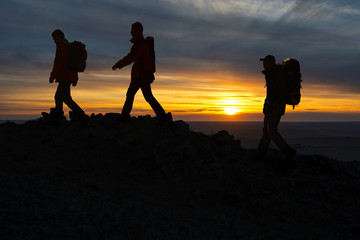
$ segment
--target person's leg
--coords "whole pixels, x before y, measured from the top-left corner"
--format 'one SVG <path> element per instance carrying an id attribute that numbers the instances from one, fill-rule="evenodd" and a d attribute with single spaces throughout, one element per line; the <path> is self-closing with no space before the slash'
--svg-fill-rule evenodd
<path id="1" fill-rule="evenodd" d="M 62 113 L 63 111 L 63 103 L 64 97 L 66 90 L 66 84 L 59 82 L 58 85 L 54 98 L 55 98 L 55 113 Z"/>
<path id="2" fill-rule="evenodd" d="M 133 106 L 134 97 L 137 92 L 138 91 L 140 87 L 139 84 L 135 83 L 136 82 L 131 81 L 128 89 L 126 95 L 126 99 L 123 106 L 121 115 L 123 119 L 124 118 L 130 117 L 129 116 Z"/>
<path id="3" fill-rule="evenodd" d="M 295 154 L 295 150 L 290 147 L 278 131 L 278 126 L 280 122 L 281 116 L 281 112 L 275 109 L 274 109 L 269 118 L 267 130 L 269 135 L 278 148 L 288 157 L 289 155 L 293 155 Z"/>
<path id="4" fill-rule="evenodd" d="M 264 158 L 268 150 L 269 145 L 271 141 L 271 138 L 269 134 L 268 133 L 268 124 L 270 116 L 270 114 L 265 114 L 264 121 L 263 133 L 260 141 L 258 145 L 258 152 L 261 157 Z"/>
<path id="5" fill-rule="evenodd" d="M 152 93 L 150 84 L 146 83 L 147 84 L 143 84 L 141 87 L 142 92 L 145 99 L 150 105 L 157 116 L 160 120 L 162 120 L 166 118 L 166 114 L 164 110 L 160 104 L 155 98 Z"/>
<path id="6" fill-rule="evenodd" d="M 63 115 L 63 107 L 64 97 L 66 90 L 66 84 L 59 82 L 58 85 L 54 98 L 55 100 L 55 111 L 51 114 L 51 118 L 48 124 L 55 125 L 56 125 L 60 124 L 60 120 Z"/>
<path id="7" fill-rule="evenodd" d="M 71 84 L 71 82 L 63 82 L 62 85 L 62 98 L 64 103 L 72 110 L 74 114 L 80 121 L 83 127 L 84 126 L 88 123 L 89 118 L 76 102 L 72 99 L 70 90 Z"/>
<path id="8" fill-rule="evenodd" d="M 66 82 L 64 83 L 63 94 L 63 101 L 74 113 L 79 115 L 80 117 L 85 114 L 84 112 L 73 99 L 72 99 L 70 90 L 71 82 Z"/>

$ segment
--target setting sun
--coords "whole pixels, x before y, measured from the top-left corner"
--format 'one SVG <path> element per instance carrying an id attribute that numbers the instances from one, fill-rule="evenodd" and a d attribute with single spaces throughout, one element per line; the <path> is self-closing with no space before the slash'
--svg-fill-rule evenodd
<path id="1" fill-rule="evenodd" d="M 227 100 L 222 100 L 220 105 L 223 110 L 223 112 L 227 115 L 234 115 L 239 112 L 240 112 L 239 104 L 239 100 L 231 99 L 225 99 Z"/>
<path id="2" fill-rule="evenodd" d="M 239 109 L 238 109 L 234 107 L 226 107 L 225 106 L 224 111 L 227 115 L 233 115 L 239 112 Z"/>

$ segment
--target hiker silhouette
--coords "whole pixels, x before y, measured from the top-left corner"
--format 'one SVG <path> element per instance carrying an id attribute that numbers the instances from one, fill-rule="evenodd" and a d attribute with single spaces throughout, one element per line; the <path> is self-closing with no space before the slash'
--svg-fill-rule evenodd
<path id="1" fill-rule="evenodd" d="M 131 80 L 126 95 L 126 99 L 121 114 L 120 121 L 125 121 L 130 118 L 130 113 L 132 109 L 135 95 L 140 88 L 145 99 L 150 105 L 157 116 L 159 120 L 159 124 L 169 121 L 171 121 L 171 113 L 166 114 L 163 108 L 153 95 L 151 88 L 151 84 L 154 80 L 155 64 L 154 39 L 151 37 L 144 38 L 143 33 L 143 25 L 139 22 L 134 22 L 131 27 L 131 41 L 133 44 L 129 53 L 115 64 L 112 68 L 113 70 L 120 69 L 132 63 L 133 63 L 131 73 Z"/>
<path id="2" fill-rule="evenodd" d="M 278 131 L 278 126 L 280 122 L 281 118 L 285 113 L 286 104 L 287 96 L 285 80 L 283 72 L 281 65 L 277 64 L 276 63 L 275 57 L 271 55 L 268 55 L 260 59 L 263 63 L 264 70 L 262 72 L 265 76 L 267 91 L 266 97 L 263 109 L 264 117 L 264 122 L 263 133 L 257 149 L 258 150 L 257 154 L 251 156 L 252 159 L 257 160 L 264 160 L 271 141 L 272 140 L 281 151 L 281 152 L 285 154 L 287 160 L 287 164 L 292 164 L 296 151 L 288 145 Z"/>
<path id="3" fill-rule="evenodd" d="M 65 103 L 74 113 L 80 120 L 83 126 L 88 122 L 88 117 L 72 98 L 70 93 L 70 89 L 71 85 L 76 86 L 78 81 L 78 73 L 70 69 L 68 65 L 69 57 L 69 43 L 64 34 L 59 28 L 52 33 L 52 37 L 56 45 L 56 53 L 55 57 L 52 71 L 49 78 L 49 83 L 57 82 L 58 86 L 55 95 L 55 110 L 48 124 L 52 125 L 56 125 L 60 124 L 60 120 L 63 115 L 63 103 Z"/>

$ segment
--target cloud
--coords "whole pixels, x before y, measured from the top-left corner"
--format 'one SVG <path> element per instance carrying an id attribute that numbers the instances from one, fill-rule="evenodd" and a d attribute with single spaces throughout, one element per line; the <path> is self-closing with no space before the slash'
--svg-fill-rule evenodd
<path id="1" fill-rule="evenodd" d="M 183 9 L 184 13 L 191 15 L 195 14 L 200 15 L 205 18 L 213 16 L 240 15 L 244 17 L 259 17 L 271 20 L 277 19 L 293 7 L 296 1 L 275 0 L 270 2 L 265 0 L 248 0 L 242 1 L 230 0 L 226 1 L 216 0 L 209 1 L 205 0 L 172 0 L 168 1 L 163 2 L 169 2 L 178 8 Z"/>
<path id="2" fill-rule="evenodd" d="M 214 84 L 217 88 L 222 85 L 221 71 L 224 76 L 232 75 L 249 82 L 256 78 L 262 79 L 260 72 L 262 66 L 258 59 L 267 54 L 274 54 L 279 61 L 290 56 L 300 60 L 305 84 L 316 84 L 325 88 L 336 88 L 354 93 L 360 93 L 359 71 L 358 64 L 360 33 L 357 26 L 360 20 L 360 2 L 348 0 L 296 0 L 284 1 L 248 0 L 244 1 L 230 0 L 224 1 L 206 0 L 159 0 L 149 1 L 115 0 L 89 1 L 73 0 L 52 1 L 38 0 L 15 0 L 3 2 L 0 11 L 0 70 L 2 75 L 16 76 L 37 75 L 49 75 L 56 48 L 51 38 L 51 32 L 57 28 L 63 29 L 69 41 L 79 40 L 85 43 L 89 54 L 87 71 L 93 74 L 113 74 L 110 69 L 114 63 L 129 52 L 131 45 L 130 40 L 130 24 L 138 20 L 144 24 L 144 34 L 154 36 L 157 58 L 158 74 L 178 74 L 180 79 L 166 84 L 184 88 L 195 84 L 191 76 L 204 74 L 217 76 L 220 80 L 206 79 L 201 83 L 196 83 L 201 86 Z"/>
<path id="3" fill-rule="evenodd" d="M 360 15 L 359 7 L 360 5 L 358 1 L 350 0 L 341 1 L 337 0 L 298 0 L 293 8 L 286 15 L 287 18 L 292 21 L 296 21 L 303 20 L 301 21 L 322 22 L 326 22 L 334 20 L 341 20 L 342 18 L 346 18 L 350 16 L 355 16 L 359 17 Z"/>

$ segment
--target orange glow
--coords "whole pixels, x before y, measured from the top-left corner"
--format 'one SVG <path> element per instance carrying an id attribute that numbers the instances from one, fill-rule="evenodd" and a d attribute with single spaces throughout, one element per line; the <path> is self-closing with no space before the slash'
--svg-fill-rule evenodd
<path id="1" fill-rule="evenodd" d="M 192 116 L 189 120 L 203 119 L 204 116 L 209 116 L 208 120 L 240 121 L 244 119 L 246 114 L 257 114 L 261 119 L 264 98 L 266 93 L 263 76 L 259 74 L 252 76 L 240 76 L 229 73 L 212 73 L 198 72 L 194 73 L 174 72 L 164 72 L 160 69 L 152 86 L 153 94 L 162 105 L 167 112 L 172 112 L 174 116 Z M 110 70 L 98 72 L 88 72 L 80 75 L 78 86 L 72 88 L 72 97 L 88 114 L 95 113 L 120 112 L 125 99 L 130 79 L 130 73 L 126 70 L 114 72 Z M 0 97 L 0 119 L 6 120 L 10 116 L 23 115 L 40 116 L 41 112 L 47 111 L 54 106 L 54 95 L 58 84 L 48 84 L 48 76 L 44 74 L 43 76 L 27 76 L 26 85 L 7 86 L 3 88 Z M 294 109 L 287 107 L 287 113 L 317 112 L 340 113 L 360 113 L 360 100 L 356 94 L 350 94 L 337 89 L 323 89 L 320 94 L 317 87 L 306 82 L 303 87 L 301 104 Z M 135 98 L 132 115 L 154 114 L 150 106 L 144 99 L 140 89 Z M 16 82 L 20 81 L 7 76 L 0 76 L 0 80 Z M 63 110 L 67 113 L 69 109 L 65 106 Z"/>
<path id="2" fill-rule="evenodd" d="M 234 115 L 240 112 L 240 107 L 239 101 L 241 100 L 228 99 L 224 99 L 226 100 L 221 100 L 221 108 L 222 108 L 224 113 L 228 115 Z"/>
<path id="3" fill-rule="evenodd" d="M 239 109 L 237 109 L 234 107 L 226 107 L 225 106 L 224 111 L 227 115 L 233 115 L 239 112 Z"/>

